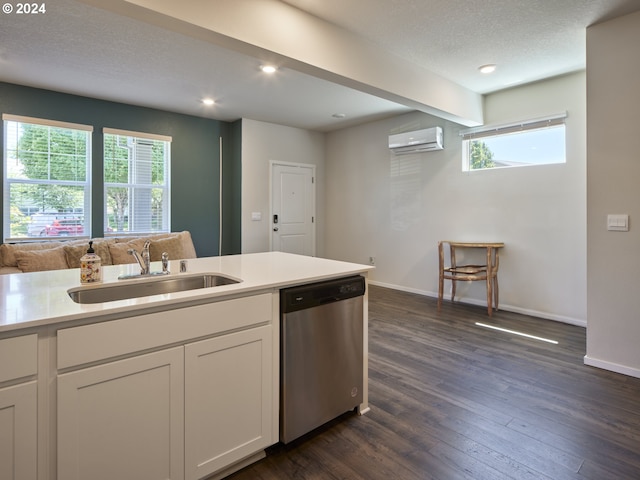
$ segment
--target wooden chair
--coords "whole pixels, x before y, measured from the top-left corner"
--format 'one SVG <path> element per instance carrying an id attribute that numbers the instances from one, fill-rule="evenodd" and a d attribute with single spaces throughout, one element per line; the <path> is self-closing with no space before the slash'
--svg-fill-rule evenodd
<path id="1" fill-rule="evenodd" d="M 497 310 L 499 302 L 498 274 L 499 264 L 499 249 L 504 247 L 504 243 L 480 243 L 462 242 L 440 241 L 438 245 L 439 259 L 439 286 L 437 307 L 440 312 L 443 296 L 444 280 L 452 280 L 451 299 L 452 303 L 455 299 L 456 281 L 486 281 L 488 315 L 492 316 L 493 309 Z M 486 249 L 486 260 L 484 264 L 473 264 L 457 265 L 456 260 L 456 250 L 462 248 L 481 248 Z M 450 252 L 450 265 L 445 267 L 445 248 L 447 244 Z"/>

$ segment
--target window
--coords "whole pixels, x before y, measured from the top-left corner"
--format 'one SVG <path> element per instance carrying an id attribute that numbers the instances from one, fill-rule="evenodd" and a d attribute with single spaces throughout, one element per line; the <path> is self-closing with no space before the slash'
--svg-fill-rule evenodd
<path id="1" fill-rule="evenodd" d="M 520 123 L 488 128 L 481 127 L 460 133 L 463 138 L 463 171 L 480 170 L 505 167 L 511 167 L 566 163 L 565 144 L 565 114 Z"/>
<path id="2" fill-rule="evenodd" d="M 104 128 L 105 229 L 105 233 L 135 233 L 170 232 L 170 137 L 150 134 L 123 131 Z"/>
<path id="3" fill-rule="evenodd" d="M 4 240 L 38 237 L 83 236 L 89 234 L 90 170 L 91 135 L 92 127 L 88 126 L 3 114 L 4 132 L 4 175 L 3 224 Z"/>

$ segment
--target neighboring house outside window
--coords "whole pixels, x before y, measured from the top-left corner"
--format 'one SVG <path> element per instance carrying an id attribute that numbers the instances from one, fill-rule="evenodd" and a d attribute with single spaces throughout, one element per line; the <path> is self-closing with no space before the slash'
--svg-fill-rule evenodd
<path id="1" fill-rule="evenodd" d="M 3 178 L 4 182 L 3 219 L 4 241 L 26 239 L 34 237 L 55 238 L 89 236 L 91 141 L 93 127 L 49 120 L 3 114 L 4 132 Z"/>
<path id="2" fill-rule="evenodd" d="M 550 117 L 494 127 L 480 127 L 463 131 L 461 135 L 463 139 L 462 154 L 462 171 L 469 171 L 499 168 L 566 163 L 565 132 L 565 122 L 566 114 L 561 114 Z"/>
<path id="3" fill-rule="evenodd" d="M 133 132 L 104 128 L 104 140 L 105 234 L 120 234 L 124 233 L 137 234 L 170 231 L 170 153 L 171 137 L 145 133 Z"/>

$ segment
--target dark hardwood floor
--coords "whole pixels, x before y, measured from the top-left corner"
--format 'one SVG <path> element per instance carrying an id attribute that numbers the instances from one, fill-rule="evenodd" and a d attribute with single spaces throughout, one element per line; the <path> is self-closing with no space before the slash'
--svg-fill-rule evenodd
<path id="1" fill-rule="evenodd" d="M 289 445 L 272 446 L 265 459 L 229 477 L 234 480 L 335 479 L 435 479 L 444 480 L 467 479 L 583 479 L 602 480 L 640 479 L 640 380 L 583 365 L 586 331 L 582 328 L 502 311 L 489 318 L 485 308 L 446 303 L 438 315 L 435 300 L 427 297 L 371 286 L 369 300 L 369 400 L 371 411 L 363 416 L 349 413 Z M 476 321 L 559 341 L 555 345 L 475 326 Z"/>

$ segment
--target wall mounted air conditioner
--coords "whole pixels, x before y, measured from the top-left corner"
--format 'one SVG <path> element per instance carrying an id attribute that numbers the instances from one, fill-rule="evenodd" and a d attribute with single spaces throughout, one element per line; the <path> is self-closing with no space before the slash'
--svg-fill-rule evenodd
<path id="1" fill-rule="evenodd" d="M 389 137 L 389 148 L 397 155 L 437 150 L 443 150 L 443 135 L 441 127 L 434 127 L 415 131 L 391 135 Z"/>

